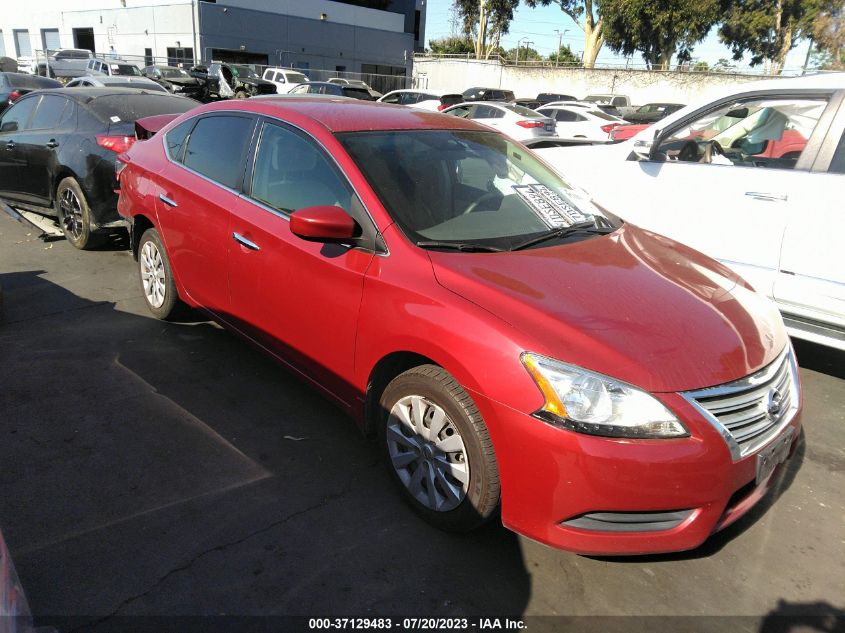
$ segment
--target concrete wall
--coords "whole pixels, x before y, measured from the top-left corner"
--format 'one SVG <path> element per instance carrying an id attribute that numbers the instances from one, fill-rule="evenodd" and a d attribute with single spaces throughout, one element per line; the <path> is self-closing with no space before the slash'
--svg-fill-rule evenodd
<path id="1" fill-rule="evenodd" d="M 690 103 L 729 86 L 767 79 L 772 77 L 729 74 L 679 72 L 662 72 L 616 69 L 547 68 L 504 66 L 498 63 L 473 60 L 428 60 L 418 58 L 414 62 L 415 85 L 448 92 L 462 92 L 471 86 L 498 87 L 512 90 L 517 97 L 534 97 L 541 92 L 554 92 L 570 94 L 580 98 L 592 93 L 612 93 L 629 96 L 635 105 L 659 101 Z"/>

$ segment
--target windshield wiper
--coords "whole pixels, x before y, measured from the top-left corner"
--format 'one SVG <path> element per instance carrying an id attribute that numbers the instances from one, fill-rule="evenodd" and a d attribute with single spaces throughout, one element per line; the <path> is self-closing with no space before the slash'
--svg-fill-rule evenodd
<path id="1" fill-rule="evenodd" d="M 580 233 L 604 235 L 617 230 L 612 227 L 605 228 L 596 226 L 593 221 L 590 221 L 565 227 L 558 228 L 515 245 L 510 250 L 514 251 L 521 250 L 545 241 L 556 238 L 561 238 Z"/>
<path id="2" fill-rule="evenodd" d="M 461 242 L 435 241 L 418 241 L 415 245 L 425 248 L 429 247 L 436 248 L 444 248 L 466 252 L 503 252 L 505 249 L 500 248 L 477 243 Z"/>

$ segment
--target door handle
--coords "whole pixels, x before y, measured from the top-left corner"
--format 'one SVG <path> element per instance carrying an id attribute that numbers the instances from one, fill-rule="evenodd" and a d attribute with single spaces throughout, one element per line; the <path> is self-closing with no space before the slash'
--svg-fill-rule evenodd
<path id="1" fill-rule="evenodd" d="M 59 143 L 53 139 L 49 139 L 51 140 L 46 143 L 46 147 L 51 149 L 55 148 L 59 146 Z"/>
<path id="2" fill-rule="evenodd" d="M 254 251 L 258 251 L 261 249 L 258 245 L 237 232 L 233 232 L 232 236 L 234 240 L 242 245 L 247 248 Z"/>
<path id="3" fill-rule="evenodd" d="M 171 207 L 178 207 L 178 204 L 174 201 L 163 194 L 160 194 L 159 197 L 162 202 L 167 205 Z"/>
<path id="4" fill-rule="evenodd" d="M 785 202 L 788 200 L 788 196 L 785 194 L 780 194 L 764 192 L 745 192 L 745 195 L 752 198 L 765 201 L 772 201 Z"/>
<path id="5" fill-rule="evenodd" d="M 10 140 L 10 141 L 7 142 L 6 147 L 7 150 L 10 151 L 14 150 L 15 146 L 16 148 L 16 144 L 15 142 Z"/>

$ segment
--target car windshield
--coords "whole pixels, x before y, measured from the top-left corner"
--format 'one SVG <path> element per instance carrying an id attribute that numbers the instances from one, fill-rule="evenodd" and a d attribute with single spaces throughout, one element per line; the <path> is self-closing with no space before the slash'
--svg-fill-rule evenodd
<path id="1" fill-rule="evenodd" d="M 141 76 L 142 74 L 138 68 L 134 65 L 130 64 L 111 64 L 110 66 L 112 75 L 131 76 Z"/>
<path id="2" fill-rule="evenodd" d="M 160 70 L 163 78 L 186 78 L 190 76 L 185 70 L 178 68 L 164 68 Z"/>
<path id="3" fill-rule="evenodd" d="M 233 75 L 239 77 L 245 77 L 258 78 L 257 73 L 247 66 L 239 65 L 230 65 Z"/>
<path id="4" fill-rule="evenodd" d="M 608 229 L 618 227 L 618 220 L 606 218 L 582 192 L 573 188 L 541 163 L 534 155 L 501 135 L 490 132 L 449 130 L 359 132 L 339 134 L 339 138 L 396 222 L 413 242 L 434 247 L 471 245 L 491 250 L 506 250 L 523 245 L 526 241 L 575 225 Z"/>

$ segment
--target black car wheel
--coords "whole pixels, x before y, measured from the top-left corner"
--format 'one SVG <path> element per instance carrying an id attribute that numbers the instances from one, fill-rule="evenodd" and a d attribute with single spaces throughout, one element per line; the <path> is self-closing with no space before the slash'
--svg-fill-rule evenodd
<path id="1" fill-rule="evenodd" d="M 68 177 L 61 180 L 57 188 L 55 199 L 55 208 L 59 224 L 67 240 L 75 247 L 82 250 L 93 248 L 100 242 L 100 237 L 91 231 L 91 212 L 85 196 L 78 182 L 73 177 Z"/>

